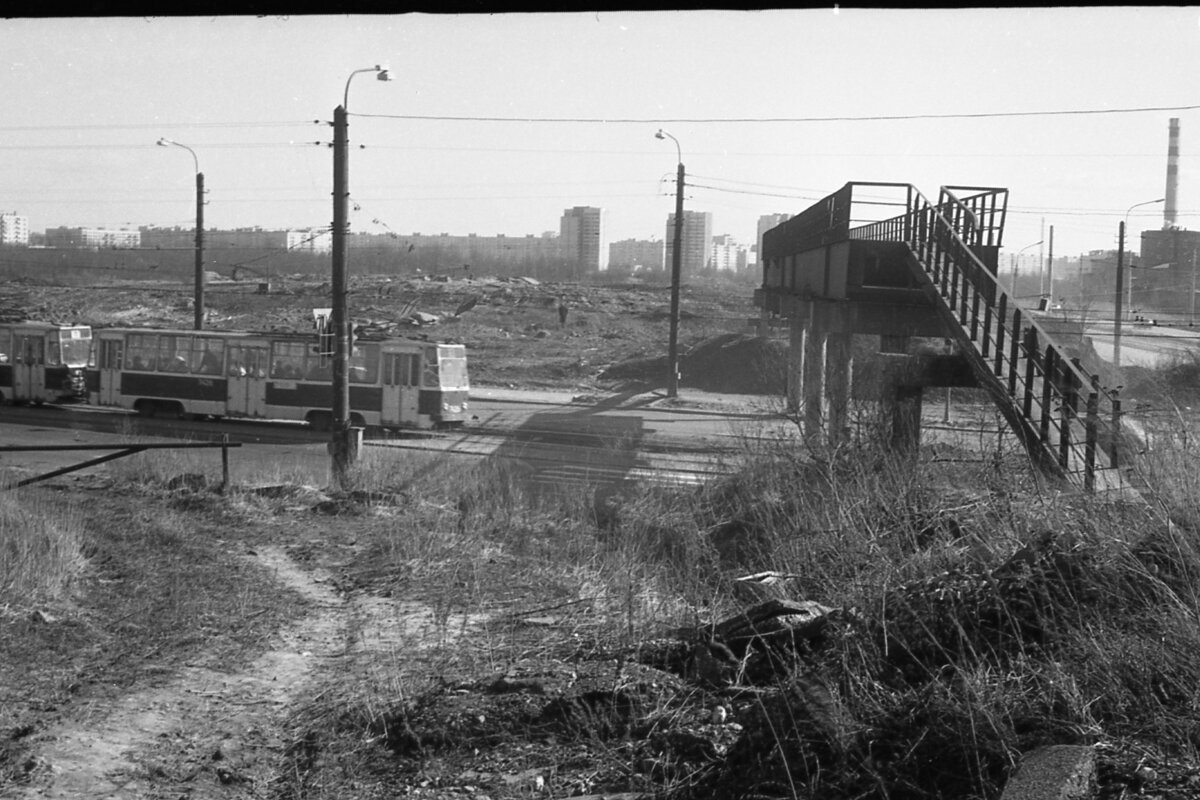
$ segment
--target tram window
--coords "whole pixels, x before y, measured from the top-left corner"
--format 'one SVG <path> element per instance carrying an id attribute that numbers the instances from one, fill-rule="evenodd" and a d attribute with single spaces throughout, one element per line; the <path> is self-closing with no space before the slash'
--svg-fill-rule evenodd
<path id="1" fill-rule="evenodd" d="M 3 329 L 0 333 L 0 364 L 6 364 L 10 362 L 11 344 L 11 332 Z"/>
<path id="2" fill-rule="evenodd" d="M 77 328 L 71 328 L 60 331 L 61 355 L 63 364 L 70 367 L 78 367 L 90 364 L 93 357 L 91 332 L 87 329 Z"/>
<path id="3" fill-rule="evenodd" d="M 59 336 L 58 331 L 52 331 L 47 334 L 46 351 L 46 364 L 52 366 L 57 366 L 61 365 L 61 354 Z"/>
<path id="4" fill-rule="evenodd" d="M 159 340 L 158 359 L 158 371 L 179 373 L 188 371 L 188 358 L 191 345 L 191 336 L 162 335 Z"/>
<path id="5" fill-rule="evenodd" d="M 224 341 L 216 338 L 196 337 L 193 341 L 193 345 L 191 357 L 191 369 L 193 373 L 205 375 L 221 375 L 224 358 Z"/>
<path id="6" fill-rule="evenodd" d="M 102 340 L 101 345 L 101 367 L 107 369 L 116 369 L 118 370 L 122 368 L 122 352 L 121 342 L 114 340 Z"/>
<path id="7" fill-rule="evenodd" d="M 374 383 L 378 382 L 379 364 L 379 346 L 355 347 L 349 360 L 349 381 L 356 383 Z"/>
<path id="8" fill-rule="evenodd" d="M 406 354 L 389 354 L 386 360 L 385 382 L 389 385 L 410 387 L 418 385 L 419 379 L 419 357 L 415 354 Z"/>
<path id="9" fill-rule="evenodd" d="M 439 386 L 439 369 L 436 348 L 427 348 L 425 352 L 424 367 L 422 379 L 422 385 L 431 388 Z"/>
<path id="10" fill-rule="evenodd" d="M 440 386 L 444 389 L 465 389 L 467 385 L 467 378 L 466 359 L 460 355 L 443 352 L 441 359 L 440 374 Z"/>
<path id="11" fill-rule="evenodd" d="M 240 346 L 231 346 L 228 351 L 228 361 L 227 374 L 232 377 L 247 377 L 262 378 L 266 377 L 265 367 L 266 359 L 266 350 L 259 348 L 248 348 Z"/>
<path id="12" fill-rule="evenodd" d="M 327 382 L 332 380 L 332 364 L 328 357 L 322 357 L 318 354 L 309 352 L 307 356 L 307 360 L 306 379 L 310 381 L 318 381 Z"/>
<path id="13" fill-rule="evenodd" d="M 23 337 L 23 354 L 19 349 L 18 354 L 18 363 L 22 363 L 30 365 L 40 365 L 43 363 L 44 341 L 39 337 Z"/>
<path id="14" fill-rule="evenodd" d="M 129 334 L 127 338 L 127 361 L 130 369 L 152 371 L 155 367 L 155 362 L 157 358 L 157 351 L 158 337 L 154 334 Z"/>
<path id="15" fill-rule="evenodd" d="M 270 377 L 277 379 L 295 380 L 300 379 L 304 376 L 305 358 L 307 348 L 304 342 L 273 342 L 272 347 L 271 369 Z"/>

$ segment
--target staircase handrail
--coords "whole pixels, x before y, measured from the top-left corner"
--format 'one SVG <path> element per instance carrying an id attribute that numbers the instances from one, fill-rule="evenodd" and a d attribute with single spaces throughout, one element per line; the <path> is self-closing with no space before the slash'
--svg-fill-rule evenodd
<path id="1" fill-rule="evenodd" d="M 1109 432 L 1108 460 L 1110 468 L 1117 468 L 1121 410 L 1117 394 L 1100 386 L 1099 377 L 1085 370 L 1077 359 L 1068 358 L 1040 324 L 1004 288 L 993 271 L 974 249 L 995 246 L 981 241 L 978 215 L 952 192 L 943 190 L 936 205 L 912 186 L 905 215 L 848 231 L 850 238 L 896 240 L 906 242 L 970 344 L 981 368 L 992 373 L 996 388 L 1006 396 L 1005 412 L 1034 457 L 1049 470 L 1062 474 L 1082 473 L 1084 487 L 1094 489 L 1101 457 L 1100 433 Z M 1007 379 L 1001 369 L 1001 361 L 1007 361 Z"/>
<path id="2" fill-rule="evenodd" d="M 902 219 L 909 223 L 904 229 L 912 231 L 918 226 L 911 224 L 917 221 L 924 209 L 912 207 L 923 203 L 947 231 L 960 241 L 962 237 L 942 212 L 942 205 L 935 205 L 916 188 L 911 188 L 913 202 L 905 214 L 893 219 L 873 223 L 850 230 L 851 238 L 865 239 L 873 237 L 853 235 L 876 226 L 881 226 Z M 1006 298 L 1008 309 L 1020 310 L 1022 321 L 1037 330 L 1040 341 L 1054 341 L 1045 330 L 1000 282 L 996 274 L 967 246 L 963 246 L 963 252 L 974 262 L 973 266 L 989 279 L 997 294 Z M 1092 374 L 1081 368 L 1077 368 L 1068 361 L 1068 368 L 1083 386 L 1090 386 Z M 958 204 L 975 219 L 975 214 L 951 194 L 950 204 Z M 1114 394 L 1101 386 L 1099 392 L 1111 401 Z"/>

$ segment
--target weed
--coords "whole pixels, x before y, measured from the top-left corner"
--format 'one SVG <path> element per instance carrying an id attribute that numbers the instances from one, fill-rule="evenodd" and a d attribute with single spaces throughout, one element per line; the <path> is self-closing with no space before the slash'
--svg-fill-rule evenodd
<path id="1" fill-rule="evenodd" d="M 35 491 L 10 491 L 0 493 L 0 608 L 26 608 L 40 602 L 65 600 L 72 583 L 82 571 L 85 562 L 82 553 L 84 538 L 83 516 L 79 509 Z"/>

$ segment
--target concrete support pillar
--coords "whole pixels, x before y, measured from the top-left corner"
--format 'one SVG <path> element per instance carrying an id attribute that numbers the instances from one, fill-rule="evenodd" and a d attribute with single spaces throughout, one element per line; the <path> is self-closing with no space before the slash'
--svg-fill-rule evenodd
<path id="1" fill-rule="evenodd" d="M 805 360 L 805 331 L 806 321 L 793 316 L 789 322 L 789 349 L 787 361 L 786 407 L 789 414 L 798 414 L 802 406 L 802 397 L 803 375 Z"/>
<path id="2" fill-rule="evenodd" d="M 919 386 L 898 385 L 889 393 L 890 399 L 887 410 L 891 429 L 890 448 L 897 453 L 914 454 L 919 450 L 923 399 L 923 388 Z"/>
<path id="3" fill-rule="evenodd" d="M 833 447 L 844 440 L 849 419 L 849 402 L 852 386 L 852 335 L 847 333 L 830 333 L 827 339 L 825 351 L 825 382 L 827 442 Z"/>
<path id="4" fill-rule="evenodd" d="M 828 334 L 823 326 L 811 323 L 805 332 L 804 341 L 804 357 L 802 385 L 804 434 L 812 440 L 823 436 L 825 385 L 826 343 Z"/>

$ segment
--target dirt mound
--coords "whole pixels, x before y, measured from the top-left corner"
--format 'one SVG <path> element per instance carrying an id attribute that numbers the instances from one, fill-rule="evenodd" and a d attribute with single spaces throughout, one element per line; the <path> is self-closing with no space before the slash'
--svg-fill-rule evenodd
<path id="1" fill-rule="evenodd" d="M 780 341 L 738 333 L 727 333 L 704 340 L 686 351 L 680 358 L 681 385 L 707 391 L 746 394 L 782 394 L 786 385 L 786 344 Z M 604 380 L 630 380 L 656 382 L 665 379 L 668 358 L 661 356 L 652 358 L 636 358 L 613 364 L 598 376 Z"/>

